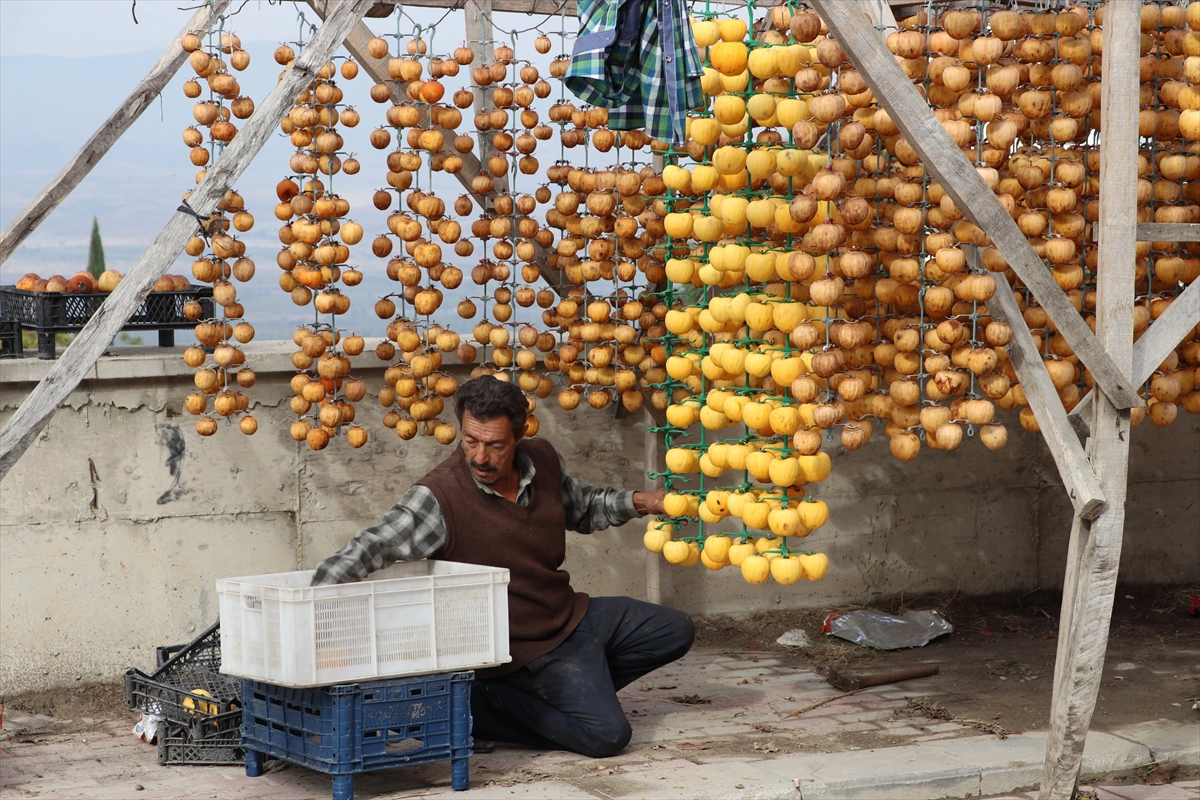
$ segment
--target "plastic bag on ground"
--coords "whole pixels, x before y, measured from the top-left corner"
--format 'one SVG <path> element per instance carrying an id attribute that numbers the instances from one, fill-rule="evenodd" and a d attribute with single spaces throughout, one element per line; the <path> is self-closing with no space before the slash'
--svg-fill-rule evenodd
<path id="1" fill-rule="evenodd" d="M 159 726 L 164 722 L 164 718 L 151 714 L 143 714 L 133 729 L 133 734 L 143 741 L 149 744 L 156 744 Z"/>
<path id="2" fill-rule="evenodd" d="M 890 650 L 922 646 L 939 636 L 953 631 L 954 627 L 935 610 L 908 611 L 899 616 L 872 609 L 862 609 L 842 614 L 829 614 L 821 629 L 822 633 L 881 650 Z"/>

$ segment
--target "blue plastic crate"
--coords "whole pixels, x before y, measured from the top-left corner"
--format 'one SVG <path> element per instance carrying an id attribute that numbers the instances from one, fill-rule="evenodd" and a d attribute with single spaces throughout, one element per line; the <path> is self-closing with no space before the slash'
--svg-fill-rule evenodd
<path id="1" fill-rule="evenodd" d="M 452 762 L 452 785 L 455 790 L 468 789 L 468 765 L 473 741 L 471 735 L 470 688 L 474 673 L 468 671 L 308 689 L 289 688 L 248 680 L 243 683 L 242 745 L 245 749 L 247 775 L 259 775 L 263 755 L 276 757 L 334 776 L 333 800 L 349 800 L 353 795 L 353 775 L 361 772 L 448 760 Z"/>

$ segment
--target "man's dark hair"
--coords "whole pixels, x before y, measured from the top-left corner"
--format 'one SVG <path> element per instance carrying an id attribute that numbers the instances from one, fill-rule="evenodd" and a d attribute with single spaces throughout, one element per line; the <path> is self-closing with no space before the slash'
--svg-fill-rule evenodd
<path id="1" fill-rule="evenodd" d="M 454 396 L 455 414 L 461 424 L 465 411 L 469 413 L 481 422 L 502 418 L 509 418 L 515 438 L 524 434 L 528 407 L 526 399 L 520 388 L 510 382 L 498 380 L 488 374 L 468 381 L 460 386 Z"/>

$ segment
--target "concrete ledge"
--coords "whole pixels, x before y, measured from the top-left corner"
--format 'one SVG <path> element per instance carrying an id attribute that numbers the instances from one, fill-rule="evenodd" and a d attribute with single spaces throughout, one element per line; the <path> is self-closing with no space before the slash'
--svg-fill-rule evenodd
<path id="1" fill-rule="evenodd" d="M 1158 719 L 1111 731 L 1114 735 L 1130 741 L 1139 743 L 1149 748 L 1153 762 L 1172 761 L 1184 766 L 1200 766 L 1200 727 L 1180 723 L 1165 719 Z"/>
<path id="2" fill-rule="evenodd" d="M 980 793 L 980 771 L 978 766 L 940 751 L 918 745 L 772 759 L 759 765 L 764 769 L 778 775 L 793 778 L 803 800 L 934 800 L 951 797 L 977 797 Z"/>

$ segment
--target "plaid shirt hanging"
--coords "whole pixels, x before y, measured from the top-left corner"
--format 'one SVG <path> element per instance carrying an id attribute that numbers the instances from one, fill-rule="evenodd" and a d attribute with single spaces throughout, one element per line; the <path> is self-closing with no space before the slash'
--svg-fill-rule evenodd
<path id="1" fill-rule="evenodd" d="M 705 104 L 701 86 L 702 66 L 692 33 L 685 0 L 581 0 L 580 9 L 581 28 L 564 81 L 568 89 L 587 104 L 610 109 L 608 127 L 617 130 L 645 129 L 650 137 L 679 146 L 686 144 L 686 111 Z"/>

